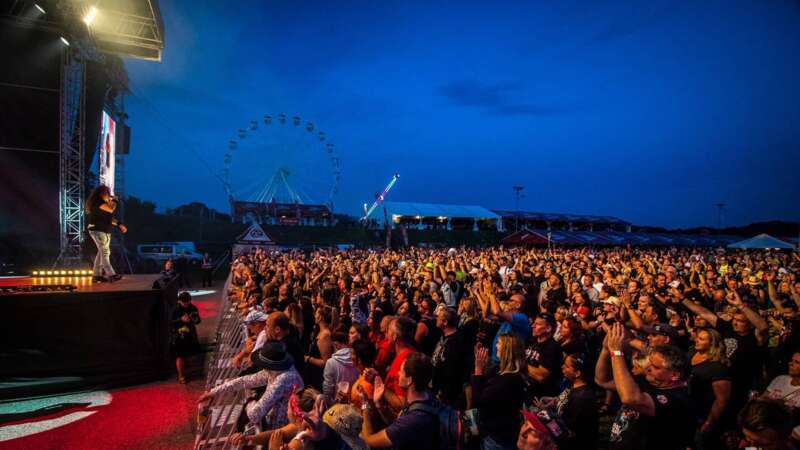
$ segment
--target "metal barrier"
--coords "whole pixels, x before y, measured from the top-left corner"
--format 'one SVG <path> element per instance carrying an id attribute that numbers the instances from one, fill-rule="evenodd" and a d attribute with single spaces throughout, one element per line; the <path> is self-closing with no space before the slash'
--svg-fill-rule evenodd
<path id="1" fill-rule="evenodd" d="M 229 438 L 237 431 L 237 422 L 245 403 L 245 391 L 237 390 L 218 395 L 211 399 L 207 404 L 199 406 L 197 432 L 195 442 L 195 449 L 221 450 L 226 449 L 236 449 L 240 447 L 232 443 Z M 238 376 L 242 368 L 231 365 L 231 358 L 240 351 L 246 338 L 246 329 L 235 306 L 230 303 L 228 296 L 232 275 L 229 275 L 223 288 L 224 304 L 216 335 L 217 346 L 206 364 L 206 390 L 209 390 L 229 380 Z"/>

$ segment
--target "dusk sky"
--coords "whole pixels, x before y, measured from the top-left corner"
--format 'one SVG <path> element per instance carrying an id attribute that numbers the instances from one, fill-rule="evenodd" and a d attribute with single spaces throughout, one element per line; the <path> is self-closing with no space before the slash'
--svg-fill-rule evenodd
<path id="1" fill-rule="evenodd" d="M 226 194 L 220 179 L 229 142 L 243 126 L 265 114 L 299 116 L 324 132 L 341 159 L 342 176 L 335 210 L 355 214 L 398 172 L 402 175 L 388 200 L 480 205 L 492 209 L 514 209 L 513 185 L 525 186 L 522 210 L 618 216 L 635 224 L 680 227 L 718 224 L 715 204 L 724 201 L 726 226 L 773 219 L 800 220 L 800 4 L 797 0 L 741 1 L 654 1 L 388 2 L 189 1 L 161 0 L 166 46 L 162 63 L 127 60 L 133 94 L 125 99 L 132 129 L 132 148 L 126 170 L 127 194 L 156 202 L 161 209 L 198 200 L 227 213 Z M 247 163 L 245 143 L 234 156 L 232 183 L 239 188 L 261 176 L 265 185 L 274 171 L 273 162 L 292 164 L 283 150 L 262 149 L 264 164 Z M 299 149 L 294 156 L 309 154 L 313 161 L 294 160 L 293 180 L 300 188 L 315 193 L 331 176 L 324 151 Z"/>

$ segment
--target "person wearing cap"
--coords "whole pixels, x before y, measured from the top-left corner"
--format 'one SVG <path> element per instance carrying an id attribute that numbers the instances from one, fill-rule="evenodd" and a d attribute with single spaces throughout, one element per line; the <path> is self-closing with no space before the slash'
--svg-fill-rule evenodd
<path id="1" fill-rule="evenodd" d="M 669 324 L 663 323 L 658 323 L 644 329 L 647 333 L 645 339 L 633 338 L 628 343 L 629 347 L 638 351 L 643 354 L 647 354 L 653 348 L 660 345 L 670 345 L 677 346 L 680 340 L 680 336 L 677 330 Z"/>
<path id="2" fill-rule="evenodd" d="M 628 367 L 625 351 L 628 346 L 627 332 L 622 324 L 616 323 L 609 328 L 595 370 L 595 380 L 598 385 L 606 389 L 615 391 L 619 396 L 622 405 L 610 430 L 609 445 L 610 450 L 656 449 L 660 450 L 689 448 L 693 446 L 695 423 L 694 406 L 686 385 L 689 363 L 684 352 L 676 347 L 668 345 L 655 347 L 650 351 L 649 362 L 645 372 L 646 383 L 640 388 Z"/>
<path id="3" fill-rule="evenodd" d="M 178 296 L 176 308 L 174 309 L 171 317 L 172 333 L 171 343 L 173 352 L 176 358 L 176 368 L 178 376 L 178 381 L 182 384 L 186 384 L 186 379 L 184 371 L 186 357 L 196 354 L 200 351 L 200 346 L 196 329 L 196 325 L 201 321 L 197 307 L 191 303 L 191 295 L 187 292 L 181 292 Z"/>
<path id="4" fill-rule="evenodd" d="M 293 357 L 287 352 L 284 343 L 273 341 L 267 341 L 258 352 L 254 352 L 252 359 L 254 365 L 260 369 L 257 373 L 243 376 L 230 380 L 201 395 L 198 402 L 204 402 L 219 394 L 233 390 L 248 389 L 264 386 L 265 391 L 258 401 L 247 404 L 245 410 L 250 423 L 257 424 L 264 420 L 265 429 L 275 429 L 288 424 L 287 408 L 292 389 L 302 389 L 304 386 L 302 378 L 293 365 Z"/>
<path id="5" fill-rule="evenodd" d="M 558 448 L 552 435 L 548 429 L 536 415 L 526 410 L 520 410 L 521 413 L 525 419 L 519 433 L 517 441 L 517 449 L 522 450 L 557 450 Z"/>
<path id="6" fill-rule="evenodd" d="M 260 349 L 267 340 L 265 329 L 267 318 L 266 314 L 257 310 L 252 310 L 245 318 L 244 323 L 247 329 L 247 338 L 244 343 L 242 350 L 231 358 L 231 363 L 237 366 L 244 362 L 249 362 L 252 353 Z"/>

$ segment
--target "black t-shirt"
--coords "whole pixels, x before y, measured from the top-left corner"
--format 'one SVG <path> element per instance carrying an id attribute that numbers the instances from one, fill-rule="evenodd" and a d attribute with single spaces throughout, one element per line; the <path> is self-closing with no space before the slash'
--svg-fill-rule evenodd
<path id="1" fill-rule="evenodd" d="M 100 209 L 100 206 L 105 203 L 100 203 L 91 208 L 86 218 L 87 228 L 91 231 L 99 231 L 107 233 L 111 233 L 113 229 L 112 221 L 113 215 L 112 213 Z"/>
<path id="2" fill-rule="evenodd" d="M 472 376 L 471 380 L 473 404 L 478 410 L 479 428 L 482 434 L 488 435 L 503 445 L 513 446 L 516 442 L 521 424 L 519 412 L 522 406 L 525 387 L 523 377 L 518 373 L 505 373 L 492 376 Z"/>
<path id="3" fill-rule="evenodd" d="M 712 383 L 716 381 L 725 380 L 730 380 L 728 369 L 725 365 L 717 361 L 704 361 L 696 365 L 692 366 L 689 384 L 689 391 L 692 398 L 695 403 L 697 417 L 699 421 L 704 421 L 707 417 L 715 398 L 712 388 Z"/>
<path id="4" fill-rule="evenodd" d="M 572 433 L 572 436 L 559 444 L 559 449 L 578 450 L 594 448 L 597 442 L 599 421 L 597 397 L 595 391 L 588 384 L 580 387 L 566 389 L 558 396 L 556 404 L 556 413 Z"/>
<path id="5" fill-rule="evenodd" d="M 441 336 L 441 330 L 436 326 L 435 319 L 429 317 L 425 317 L 420 320 L 427 327 L 427 333 L 418 344 L 419 350 L 423 353 L 430 356 L 431 355 Z"/>
<path id="6" fill-rule="evenodd" d="M 625 406 L 621 407 L 612 426 L 609 444 L 609 450 L 683 450 L 693 446 L 696 421 L 691 400 L 687 388 L 683 387 L 662 390 L 647 385 L 643 388 L 652 398 L 655 405 L 655 416 L 647 416 Z"/>
<path id="7" fill-rule="evenodd" d="M 731 394 L 732 406 L 738 406 L 746 397 L 748 392 L 752 387 L 756 376 L 760 373 L 763 361 L 763 346 L 759 345 L 754 330 L 744 336 L 738 334 L 734 331 L 731 323 L 720 319 L 716 323 L 716 328 L 720 333 L 725 343 L 728 357 L 731 363 L 729 370 L 732 386 Z"/>
<path id="8" fill-rule="evenodd" d="M 472 364 L 473 348 L 463 330 L 458 330 L 449 336 L 442 335 L 433 352 L 432 359 L 434 370 L 432 385 L 434 395 L 441 395 L 443 402 L 453 406 L 463 390 L 463 385 L 467 380 Z"/>
<path id="9" fill-rule="evenodd" d="M 541 367 L 549 370 L 549 377 L 543 382 L 538 382 L 528 377 L 528 394 L 536 397 L 545 396 L 553 396 L 558 395 L 560 391 L 559 386 L 562 376 L 561 372 L 562 356 L 562 351 L 560 346 L 554 339 L 550 338 L 540 343 L 534 339 L 526 350 L 526 360 L 527 364 L 535 367 Z"/>

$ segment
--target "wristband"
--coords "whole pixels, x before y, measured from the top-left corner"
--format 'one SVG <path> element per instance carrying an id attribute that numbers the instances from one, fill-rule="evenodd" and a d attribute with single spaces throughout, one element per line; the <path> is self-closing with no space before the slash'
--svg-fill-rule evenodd
<path id="1" fill-rule="evenodd" d="M 625 356 L 623 352 L 619 350 L 615 350 L 611 351 L 611 356 L 614 357 L 623 357 Z"/>

